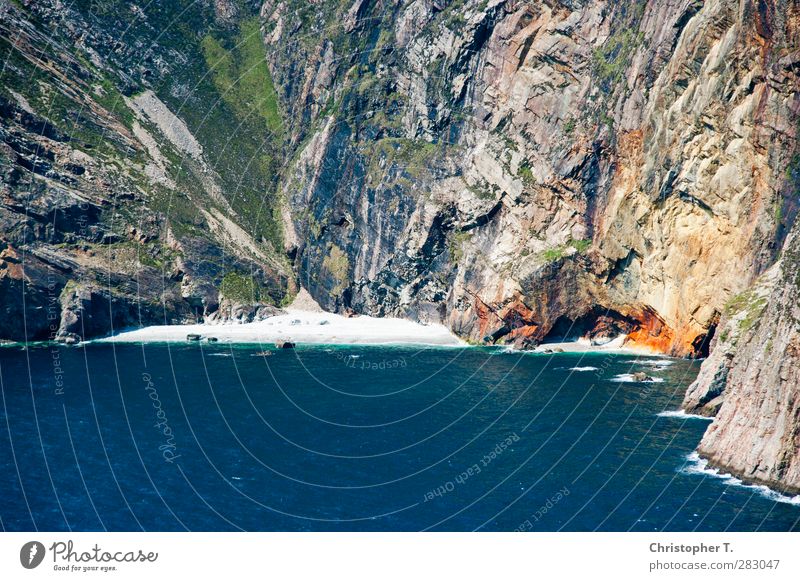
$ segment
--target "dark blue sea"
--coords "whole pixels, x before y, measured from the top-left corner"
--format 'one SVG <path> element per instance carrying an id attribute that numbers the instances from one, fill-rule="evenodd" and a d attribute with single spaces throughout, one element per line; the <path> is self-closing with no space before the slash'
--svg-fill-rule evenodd
<path id="1" fill-rule="evenodd" d="M 799 529 L 800 507 L 768 491 L 705 471 L 691 454 L 709 423 L 704 420 L 657 414 L 677 409 L 687 385 L 696 377 L 699 362 L 609 354 L 523 354 L 476 348 L 457 349 L 398 347 L 299 347 L 293 350 L 263 352 L 263 347 L 197 344 L 127 345 L 89 344 L 82 347 L 14 346 L 0 348 L 1 399 L 0 404 L 0 523 L 4 530 L 119 531 L 159 530 L 499 531 L 786 531 Z M 643 369 L 660 383 L 634 383 L 627 374 Z"/>

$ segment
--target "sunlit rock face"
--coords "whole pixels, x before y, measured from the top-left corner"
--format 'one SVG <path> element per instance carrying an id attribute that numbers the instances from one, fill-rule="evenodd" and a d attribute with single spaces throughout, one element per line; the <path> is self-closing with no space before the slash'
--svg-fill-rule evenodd
<path id="1" fill-rule="evenodd" d="M 290 202 L 285 211 L 299 249 L 296 266 L 302 281 L 327 308 L 400 315 L 444 322 L 466 337 L 529 344 L 544 339 L 559 320 L 577 321 L 599 307 L 626 321 L 635 344 L 678 355 L 703 355 L 728 298 L 745 289 L 773 262 L 795 210 L 786 173 L 796 144 L 797 77 L 796 72 L 797 9 L 792 3 L 688 2 L 607 3 L 603 2 L 416 2 L 366 12 L 360 2 L 353 5 L 348 27 L 369 37 L 364 53 L 356 60 L 327 36 L 311 44 L 305 82 L 284 90 L 322 113 L 283 186 Z M 264 4 L 278 47 L 291 40 L 291 2 Z M 277 78 L 290 77 L 296 53 L 277 49 L 272 58 Z M 319 102 L 318 96 L 337 105 L 331 115 Z"/>
<path id="2" fill-rule="evenodd" d="M 700 377 L 691 387 L 684 403 L 687 408 L 716 416 L 700 444 L 699 451 L 714 465 L 748 480 L 766 484 L 794 494 L 800 493 L 800 365 L 800 257 L 796 229 L 787 243 L 781 261 L 760 279 L 754 289 L 743 294 L 729 306 L 726 323 L 723 329 L 725 341 L 718 340 L 710 358 L 704 362 Z"/>

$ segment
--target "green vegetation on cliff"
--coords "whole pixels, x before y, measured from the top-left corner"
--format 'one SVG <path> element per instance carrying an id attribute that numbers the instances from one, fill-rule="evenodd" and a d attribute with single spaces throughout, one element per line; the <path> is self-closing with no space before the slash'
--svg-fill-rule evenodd
<path id="1" fill-rule="evenodd" d="M 244 303 L 261 303 L 274 304 L 274 301 L 268 292 L 268 289 L 257 281 L 254 277 L 244 273 L 238 272 L 229 272 L 224 275 L 219 288 L 221 296 L 235 302 Z"/>
<path id="2" fill-rule="evenodd" d="M 282 131 L 282 122 L 275 90 L 266 60 L 258 19 L 254 17 L 242 22 L 235 44 L 228 50 L 210 33 L 204 37 L 201 44 L 206 63 L 212 75 L 214 83 L 224 101 L 236 111 L 238 116 L 243 120 L 254 114 L 262 118 L 269 130 L 279 136 Z"/>
<path id="3" fill-rule="evenodd" d="M 591 240 L 586 239 L 580 240 L 570 239 L 567 243 L 546 249 L 539 254 L 540 261 L 544 263 L 551 263 L 556 262 L 568 255 L 573 254 L 583 254 L 591 247 Z M 574 253 L 570 251 L 574 249 Z"/>
<path id="4" fill-rule="evenodd" d="M 323 266 L 330 274 L 336 282 L 335 286 L 331 289 L 331 293 L 335 296 L 341 295 L 347 286 L 349 279 L 349 260 L 347 254 L 338 247 L 334 245 L 330 250 L 329 254 L 323 259 Z"/>
<path id="5" fill-rule="evenodd" d="M 602 47 L 594 50 L 593 55 L 593 64 L 598 76 L 603 84 L 609 86 L 619 83 L 627 69 L 632 55 L 637 46 L 642 42 L 642 35 L 631 28 L 627 28 L 609 37 Z"/>
<path id="6" fill-rule="evenodd" d="M 725 305 L 725 312 L 726 316 L 731 317 L 735 316 L 739 318 L 739 331 L 744 332 L 748 331 L 755 326 L 767 305 L 767 297 L 761 296 L 752 290 L 747 290 L 731 298 Z"/>

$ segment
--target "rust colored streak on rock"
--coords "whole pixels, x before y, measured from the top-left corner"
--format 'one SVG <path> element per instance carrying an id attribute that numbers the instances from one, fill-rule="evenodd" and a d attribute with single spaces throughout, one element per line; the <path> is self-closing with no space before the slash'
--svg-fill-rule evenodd
<path id="1" fill-rule="evenodd" d="M 500 315 L 505 325 L 510 331 L 506 337 L 506 341 L 515 343 L 519 346 L 526 346 L 536 343 L 542 339 L 541 326 L 536 319 L 534 311 L 525 304 L 520 298 L 517 298 L 501 311 Z"/>
<path id="2" fill-rule="evenodd" d="M 483 337 L 487 335 L 491 326 L 497 323 L 499 318 L 495 312 L 485 303 L 476 296 L 474 296 L 474 307 L 479 323 L 479 336 Z"/>
<path id="3" fill-rule="evenodd" d="M 674 335 L 672 331 L 660 316 L 651 308 L 644 307 L 636 311 L 631 312 L 629 316 L 636 320 L 637 325 L 634 329 L 628 336 L 627 343 L 637 347 L 643 347 L 664 353 L 671 353 L 674 342 Z"/>
<path id="4" fill-rule="evenodd" d="M 699 357 L 703 343 L 704 332 L 699 332 L 695 329 L 683 328 L 678 330 L 672 329 L 654 309 L 646 306 L 628 313 L 629 317 L 635 320 L 635 326 L 628 336 L 626 344 L 630 346 L 650 349 L 657 352 L 679 357 Z"/>
<path id="5" fill-rule="evenodd" d="M 774 8 L 772 0 L 757 0 L 757 11 L 755 24 L 757 33 L 760 37 L 761 44 L 767 44 L 772 40 L 773 34 Z"/>
<path id="6" fill-rule="evenodd" d="M 16 280 L 22 280 L 24 277 L 24 268 L 23 268 L 19 257 L 14 248 L 9 245 L 0 254 L 0 270 L 4 275 Z"/>
<path id="7" fill-rule="evenodd" d="M 506 324 L 513 329 L 525 325 L 529 324 L 534 322 L 534 312 L 518 298 L 509 304 L 501 311 L 500 316 Z"/>
<path id="8" fill-rule="evenodd" d="M 513 329 L 507 336 L 508 341 L 527 343 L 538 341 L 540 339 L 539 332 L 540 326 L 533 324 L 531 325 L 527 325 Z"/>

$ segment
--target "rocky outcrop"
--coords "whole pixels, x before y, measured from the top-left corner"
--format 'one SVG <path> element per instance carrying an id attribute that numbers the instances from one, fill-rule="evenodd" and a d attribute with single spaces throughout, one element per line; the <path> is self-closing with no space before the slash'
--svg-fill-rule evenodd
<path id="1" fill-rule="evenodd" d="M 205 318 L 205 322 L 212 324 L 227 324 L 232 323 L 241 324 L 262 321 L 274 316 L 280 315 L 286 312 L 270 304 L 255 304 L 251 302 L 243 303 L 238 302 L 228 299 L 223 299 L 220 304 L 218 309 Z"/>
<path id="2" fill-rule="evenodd" d="M 265 302 L 279 303 L 289 290 L 289 269 L 269 231 L 272 211 L 265 201 L 267 181 L 260 178 L 265 173 L 245 130 L 241 142 L 224 147 L 230 138 L 219 128 L 235 128 L 241 121 L 216 99 L 200 98 L 197 108 L 193 102 L 205 91 L 217 95 L 213 82 L 198 83 L 197 78 L 210 75 L 196 35 L 213 34 L 219 21 L 228 33 L 245 17 L 233 3 L 217 2 L 214 7 L 170 6 L 159 12 L 125 3 L 123 11 L 103 9 L 87 12 L 82 5 L 46 1 L 0 4 L 0 41 L 6 65 L 0 75 L 0 291 L 5 315 L 0 322 L 0 339 L 77 341 L 132 326 L 195 321 L 215 311 L 225 277 L 251 275 Z M 196 28 L 181 35 L 159 20 L 176 16 L 183 7 Z M 254 163 L 260 167 L 247 173 L 256 176 L 256 188 L 240 167 Z M 181 93 L 191 80 L 195 94 Z"/>
<path id="3" fill-rule="evenodd" d="M 711 354 L 704 362 L 697 380 L 688 388 L 683 406 L 687 411 L 716 417 L 700 443 L 699 451 L 711 465 L 748 481 L 768 485 L 790 493 L 800 492 L 800 412 L 798 408 L 798 314 L 798 254 L 800 247 L 797 230 L 784 241 L 785 234 L 795 221 L 800 170 L 797 145 L 797 95 L 784 106 L 790 126 L 780 131 L 793 137 L 777 151 L 765 147 L 775 113 L 763 118 L 753 144 L 764 164 L 741 168 L 739 175 L 751 174 L 751 179 L 728 182 L 748 186 L 742 193 L 753 213 L 766 208 L 763 196 L 751 197 L 755 191 L 763 191 L 762 176 L 773 175 L 767 186 L 780 194 L 773 208 L 777 227 L 776 235 L 766 248 L 781 248 L 780 259 L 745 290 L 730 297 L 721 313 L 721 321 L 711 345 Z M 798 81 L 788 64 L 798 62 L 800 11 L 795 2 L 784 6 L 762 2 L 752 6 L 743 6 L 740 14 L 751 18 L 751 33 L 763 58 L 761 66 L 753 71 L 753 79 L 764 78 L 756 107 L 760 109 L 777 86 L 786 82 L 797 91 Z M 731 277 L 748 271 L 749 263 L 738 263 L 731 270 Z M 754 254 L 755 265 L 769 263 L 769 254 Z M 751 229 L 754 222 L 750 219 L 745 222 Z"/>
<path id="4" fill-rule="evenodd" d="M 759 278 L 751 288 L 729 300 L 724 308 L 722 318 L 710 346 L 710 355 L 703 363 L 697 378 L 688 388 L 682 406 L 687 412 L 708 416 L 715 416 L 722 405 L 730 371 L 740 347 L 753 340 L 754 329 L 760 321 L 772 293 L 779 282 L 782 274 L 782 261 L 779 261 Z"/>
<path id="5" fill-rule="evenodd" d="M 60 316 L 59 293 L 65 282 L 63 274 L 59 269 L 36 258 L 17 251 L 14 247 L 6 245 L 0 253 L 0 294 L 3 298 L 2 315 L 0 319 L 0 336 L 7 340 L 46 340 L 55 338 Z M 28 292 L 32 288 L 45 289 L 45 292 Z"/>
<path id="6" fill-rule="evenodd" d="M 763 284 L 733 307 L 742 310 L 731 319 L 741 332 L 731 341 L 735 346 L 725 351 L 721 361 L 709 359 L 704 363 L 700 378 L 689 392 L 685 405 L 692 406 L 701 387 L 704 394 L 697 402 L 717 415 L 700 443 L 699 451 L 712 465 L 750 481 L 768 485 L 793 494 L 800 493 L 800 353 L 800 240 L 796 232 L 788 242 L 781 264 L 773 272 L 771 290 L 765 294 Z M 706 381 L 713 374 L 714 381 Z"/>

